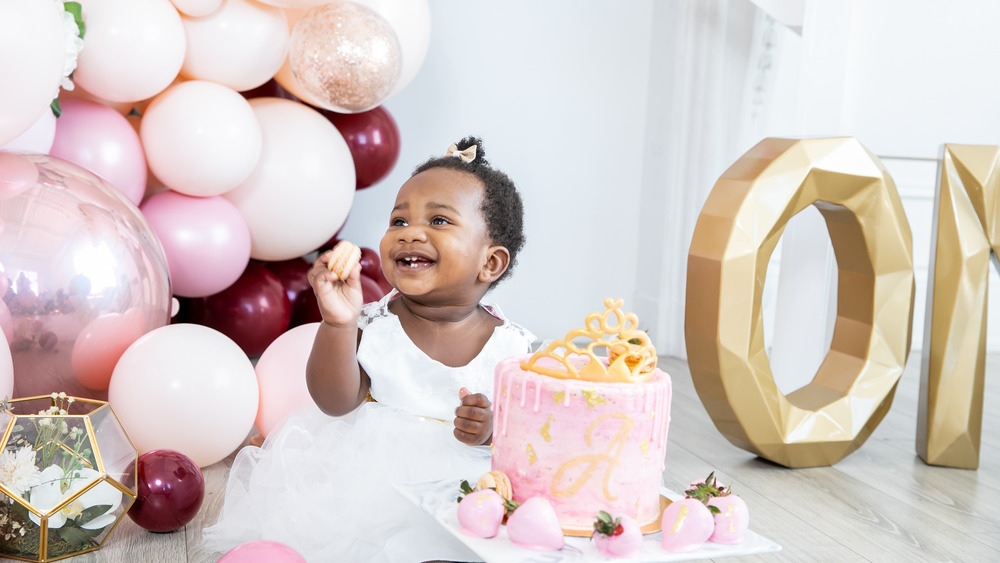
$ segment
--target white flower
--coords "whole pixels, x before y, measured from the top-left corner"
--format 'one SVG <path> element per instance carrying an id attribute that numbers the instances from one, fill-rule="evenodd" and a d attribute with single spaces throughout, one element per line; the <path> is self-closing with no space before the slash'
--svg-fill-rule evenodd
<path id="1" fill-rule="evenodd" d="M 31 488 L 41 483 L 40 473 L 35 466 L 35 452 L 30 446 L 24 446 L 16 451 L 4 450 L 0 456 L 0 481 L 7 487 L 22 496 Z"/>
<path id="2" fill-rule="evenodd" d="M 48 523 L 49 529 L 61 528 L 67 520 L 79 517 L 84 510 L 93 506 L 109 505 L 109 509 L 87 522 L 81 523 L 80 527 L 87 529 L 101 529 L 116 522 L 115 510 L 121 505 L 123 495 L 116 487 L 105 481 L 98 484 L 55 513 L 49 516 Z M 66 490 L 62 492 L 61 485 L 63 469 L 53 464 L 41 472 L 41 484 L 31 489 L 28 500 L 35 508 L 44 513 L 48 512 L 68 498 L 82 490 L 102 474 L 92 469 L 86 468 L 73 470 L 73 476 L 67 478 L 69 484 Z M 40 524 L 40 517 L 29 511 L 29 518 L 36 524 Z"/>
<path id="3" fill-rule="evenodd" d="M 64 10 L 62 14 L 64 30 L 66 56 L 64 61 L 63 78 L 60 86 L 66 90 L 74 90 L 74 83 L 68 78 L 77 67 L 78 55 L 84 45 L 83 39 L 79 36 L 80 30 L 72 13 Z M 56 398 L 57 393 L 53 393 L 53 398 Z M 62 393 L 63 399 L 66 393 Z"/>

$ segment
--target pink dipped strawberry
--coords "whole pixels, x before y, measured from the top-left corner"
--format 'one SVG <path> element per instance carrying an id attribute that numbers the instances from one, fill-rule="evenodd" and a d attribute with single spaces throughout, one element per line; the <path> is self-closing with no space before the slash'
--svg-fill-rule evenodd
<path id="1" fill-rule="evenodd" d="M 554 509 L 550 503 L 543 497 L 531 497 L 523 502 L 507 519 L 507 532 L 510 539 L 514 544 L 531 549 L 543 551 L 554 551 L 562 549 L 565 544 L 563 533 Z"/>
<path id="2" fill-rule="evenodd" d="M 709 541 L 724 544 L 737 544 L 742 542 L 749 523 L 749 515 L 747 506 L 744 500 L 736 495 L 730 493 L 710 499 L 708 503 L 710 508 L 716 508 L 720 511 L 714 514 L 715 526 L 714 531 Z"/>
<path id="3" fill-rule="evenodd" d="M 661 521 L 662 549 L 673 552 L 685 552 L 692 551 L 702 545 L 710 537 L 714 530 L 714 519 L 708 507 L 699 500 L 690 498 L 674 501 L 664 510 Z"/>
<path id="4" fill-rule="evenodd" d="M 624 558 L 631 557 L 639 553 L 643 541 L 642 534 L 635 520 L 626 515 L 613 518 L 608 512 L 600 511 L 594 523 L 595 532 L 592 537 L 599 553 L 607 557 L 618 558 Z"/>
<path id="5" fill-rule="evenodd" d="M 465 495 L 459 502 L 457 513 L 461 532 L 472 537 L 491 538 L 497 535 L 505 513 L 504 501 L 496 491 L 491 489 L 484 489 Z"/>
<path id="6" fill-rule="evenodd" d="M 713 533 L 709 540 L 716 543 L 729 544 L 741 543 L 748 527 L 749 515 L 747 505 L 739 496 L 732 494 L 731 487 L 720 486 L 712 472 L 705 481 L 692 483 L 691 487 L 685 492 L 687 497 L 696 499 L 706 504 L 713 515 L 715 524 Z"/>

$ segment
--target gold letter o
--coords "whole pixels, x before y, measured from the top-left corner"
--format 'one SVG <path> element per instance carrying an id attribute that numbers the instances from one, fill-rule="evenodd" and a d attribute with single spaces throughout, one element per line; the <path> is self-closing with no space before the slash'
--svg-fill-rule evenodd
<path id="1" fill-rule="evenodd" d="M 787 467 L 830 466 L 860 447 L 887 413 L 909 352 L 915 291 L 910 230 L 894 183 L 878 159 L 853 138 L 802 139 L 764 139 L 733 164 L 717 181 L 697 220 L 688 260 L 685 323 L 688 363 L 697 392 L 717 428 L 732 444 Z M 838 294 L 837 315 L 831 347 L 811 382 L 786 396 L 777 389 L 766 354 L 761 305 L 766 270 L 773 251 L 789 219 L 810 204 L 818 208 L 825 220 L 838 264 Z"/>

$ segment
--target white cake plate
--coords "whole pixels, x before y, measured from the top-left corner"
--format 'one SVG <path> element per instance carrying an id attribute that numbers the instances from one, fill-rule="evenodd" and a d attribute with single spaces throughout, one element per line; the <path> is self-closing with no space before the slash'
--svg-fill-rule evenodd
<path id="1" fill-rule="evenodd" d="M 661 549 L 661 532 L 645 534 L 641 552 L 631 559 L 611 559 L 599 554 L 590 538 L 565 536 L 565 548 L 559 551 L 539 551 L 523 548 L 512 543 L 507 536 L 506 526 L 501 526 L 498 536 L 488 539 L 471 537 L 461 532 L 457 516 L 458 483 L 451 481 L 441 481 L 395 487 L 399 492 L 433 518 L 439 524 L 487 563 L 523 563 L 606 562 L 610 561 L 631 562 L 665 562 L 684 561 L 756 554 L 781 551 L 780 545 L 748 529 L 743 542 L 739 544 L 729 545 L 707 542 L 694 551 L 683 553 L 673 553 Z M 664 488 L 660 493 L 673 501 L 684 497 Z"/>

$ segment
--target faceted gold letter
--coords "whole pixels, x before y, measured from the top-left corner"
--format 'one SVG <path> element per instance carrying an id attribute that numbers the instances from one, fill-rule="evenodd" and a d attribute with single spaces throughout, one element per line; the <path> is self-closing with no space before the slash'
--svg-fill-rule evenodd
<path id="1" fill-rule="evenodd" d="M 690 369 L 699 396 L 718 429 L 733 444 L 789 468 L 832 465 L 862 445 L 887 412 L 909 351 L 915 290 L 910 230 L 894 183 L 878 159 L 853 138 L 799 140 L 770 138 L 763 140 L 732 165 L 716 183 L 699 216 L 690 249 L 687 276 L 685 334 Z M 824 217 L 838 264 L 838 295 L 837 316 L 830 350 L 810 383 L 786 396 L 775 385 L 765 350 L 761 302 L 768 261 L 789 219 L 810 204 L 816 206 Z"/>
<path id="2" fill-rule="evenodd" d="M 918 455 L 929 464 L 973 469 L 978 468 L 982 419 L 985 366 L 988 275 L 991 255 L 995 258 L 1000 240 L 1000 199 L 1000 147 L 945 144 L 943 148 L 935 207 L 935 225 L 931 253 L 927 308 L 921 367 L 921 381 L 916 444 Z"/>

